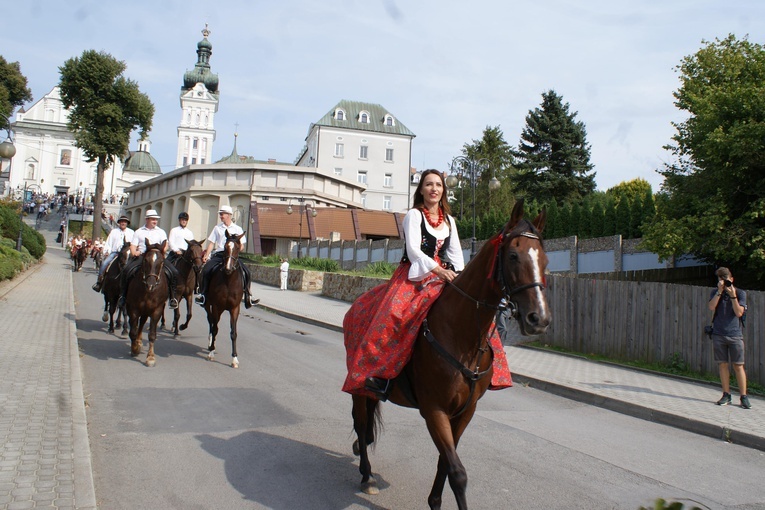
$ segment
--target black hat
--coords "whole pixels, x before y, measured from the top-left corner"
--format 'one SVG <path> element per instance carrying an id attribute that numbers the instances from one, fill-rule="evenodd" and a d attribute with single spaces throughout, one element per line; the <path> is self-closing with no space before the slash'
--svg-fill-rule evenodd
<path id="1" fill-rule="evenodd" d="M 178 219 L 184 219 L 188 220 L 189 218 L 189 216 L 187 212 L 182 212 L 178 215 Z"/>
<path id="2" fill-rule="evenodd" d="M 122 221 L 126 221 L 129 225 L 130 221 L 129 218 L 127 216 L 123 215 L 122 215 L 118 218 L 117 223 L 118 223 Z"/>

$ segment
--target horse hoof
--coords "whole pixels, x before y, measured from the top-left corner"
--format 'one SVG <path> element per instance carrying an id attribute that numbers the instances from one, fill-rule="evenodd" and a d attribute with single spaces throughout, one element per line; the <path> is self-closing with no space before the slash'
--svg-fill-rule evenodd
<path id="1" fill-rule="evenodd" d="M 155 363 L 155 359 L 147 359 L 146 362 L 146 366 L 149 367 L 154 367 L 156 362 Z"/>
<path id="2" fill-rule="evenodd" d="M 187 329 L 188 326 L 185 324 L 179 326 L 179 330 L 183 331 L 183 330 Z"/>
<path id="3" fill-rule="evenodd" d="M 102 321 L 104 322 L 108 322 L 109 318 L 109 316 L 108 312 L 104 312 L 102 316 Z"/>
<path id="4" fill-rule="evenodd" d="M 371 476 L 367 482 L 362 482 L 361 487 L 362 492 L 369 495 L 375 495 L 379 494 L 379 490 L 377 486 L 376 480 Z"/>
<path id="5" fill-rule="evenodd" d="M 115 332 L 114 328 L 109 328 L 108 331 L 108 333 L 112 334 L 116 333 Z"/>
<path id="6" fill-rule="evenodd" d="M 237 369 L 239 368 L 239 364 L 238 361 L 234 360 L 231 363 L 231 367 L 235 369 Z"/>
<path id="7" fill-rule="evenodd" d="M 207 356 L 207 360 L 210 361 L 214 361 L 214 353 L 210 352 Z"/>

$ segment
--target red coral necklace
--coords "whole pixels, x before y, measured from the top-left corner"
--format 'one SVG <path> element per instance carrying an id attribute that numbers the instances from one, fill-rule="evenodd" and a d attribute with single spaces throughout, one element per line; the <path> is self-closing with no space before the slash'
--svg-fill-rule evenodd
<path id="1" fill-rule="evenodd" d="M 444 219 L 443 211 L 439 206 L 438 211 L 438 218 L 436 222 L 432 221 L 431 216 L 427 208 L 423 207 L 422 210 L 427 221 L 433 229 L 437 229 L 443 223 Z"/>

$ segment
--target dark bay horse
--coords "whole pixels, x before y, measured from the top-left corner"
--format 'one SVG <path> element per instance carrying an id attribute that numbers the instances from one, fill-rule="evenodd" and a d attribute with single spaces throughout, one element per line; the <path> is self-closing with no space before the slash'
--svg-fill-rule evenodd
<path id="1" fill-rule="evenodd" d="M 185 299 L 187 308 L 186 321 L 179 326 L 180 316 L 180 306 L 173 311 L 174 315 L 172 328 L 174 336 L 178 336 L 180 332 L 187 328 L 192 316 L 193 299 L 194 291 L 197 286 L 203 264 L 202 259 L 203 252 L 202 241 L 191 240 L 187 242 L 188 246 L 182 255 L 174 260 L 174 264 L 178 270 L 179 274 L 177 286 L 177 297 L 181 297 Z"/>
<path id="2" fill-rule="evenodd" d="M 541 239 L 545 218 L 544 211 L 531 223 L 523 218 L 523 202 L 518 200 L 502 232 L 487 242 L 451 285 L 447 285 L 430 310 L 416 340 L 411 359 L 397 379 L 390 396 L 390 401 L 401 406 L 418 408 L 439 453 L 436 475 L 427 501 L 431 509 L 441 509 L 443 487 L 447 477 L 460 510 L 467 510 L 466 490 L 467 473 L 456 452 L 460 438 L 474 415 L 477 403 L 491 382 L 493 353 L 487 339 L 500 301 L 505 296 L 524 336 L 544 333 L 551 322 L 544 291 L 544 273 L 547 262 Z M 360 456 L 361 489 L 367 494 L 376 494 L 378 490 L 372 474 L 367 448 L 375 439 L 376 423 L 379 418 L 379 400 L 354 394 L 352 414 L 357 438 L 353 452 Z M 406 394 L 409 389 L 416 404 Z"/>
<path id="3" fill-rule="evenodd" d="M 88 247 L 84 244 L 79 247 L 74 249 L 72 254 L 73 266 L 73 272 L 79 272 L 82 267 L 85 260 L 86 260 L 88 253 Z"/>
<path id="4" fill-rule="evenodd" d="M 149 345 L 146 362 L 146 366 L 153 367 L 155 363 L 154 345 L 157 334 L 157 327 L 169 295 L 169 287 L 163 269 L 165 259 L 164 252 L 167 241 L 152 245 L 146 240 L 147 251 L 142 255 L 143 259 L 137 273 L 133 276 L 128 284 L 126 303 L 126 309 L 129 320 L 129 335 L 131 342 L 131 356 L 135 357 L 140 354 L 142 346 L 142 331 L 146 321 L 150 320 L 148 339 Z"/>
<path id="5" fill-rule="evenodd" d="M 231 367 L 238 368 L 239 364 L 236 346 L 237 332 L 237 322 L 244 292 L 244 284 L 239 268 L 239 253 L 241 249 L 241 239 L 244 234 L 236 235 L 230 235 L 226 230 L 226 241 L 224 247 L 224 253 L 223 264 L 210 274 L 204 307 L 206 311 L 209 326 L 208 345 L 208 360 L 214 360 L 215 352 L 215 342 L 218 331 L 218 323 L 223 312 L 228 311 L 230 315 L 230 336 L 232 344 L 232 360 Z"/>
<path id="6" fill-rule="evenodd" d="M 124 243 L 117 257 L 110 264 L 105 272 L 101 291 L 104 297 L 104 312 L 102 318 L 103 322 L 109 322 L 108 333 L 115 333 L 115 324 L 117 328 L 122 327 L 121 336 L 125 337 L 128 333 L 128 324 L 127 315 L 124 307 L 120 308 L 118 305 L 120 294 L 120 276 L 121 272 L 127 264 L 130 258 L 130 243 Z M 117 316 L 116 323 L 114 320 L 114 314 L 116 310 Z"/>

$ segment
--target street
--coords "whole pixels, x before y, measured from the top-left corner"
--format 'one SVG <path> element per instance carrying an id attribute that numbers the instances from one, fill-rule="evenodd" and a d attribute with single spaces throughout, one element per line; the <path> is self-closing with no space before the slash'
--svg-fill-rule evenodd
<path id="1" fill-rule="evenodd" d="M 227 314 L 222 317 L 215 362 L 205 360 L 207 325 L 202 307 L 196 306 L 189 329 L 178 339 L 160 331 L 156 345 L 157 367 L 145 367 L 146 341 L 140 358 L 130 358 L 128 340 L 107 334 L 101 318 L 103 299 L 89 288 L 96 279 L 90 259 L 81 272 L 73 274 L 79 340 L 97 499 L 100 509 L 333 509 L 396 509 L 427 508 L 426 500 L 435 472 L 437 453 L 417 412 L 387 404 L 383 406 L 384 431 L 370 457 L 381 491 L 376 497 L 360 493 L 358 463 L 351 450 L 353 439 L 350 397 L 339 390 L 346 373 L 342 334 L 291 320 L 254 308 L 240 315 L 238 348 L 241 369 L 231 369 Z M 765 453 L 574 402 L 518 384 L 513 388 L 485 395 L 458 448 L 469 477 L 468 500 L 471 508 L 578 509 L 638 509 L 660 497 L 713 508 L 764 509 L 762 490 L 755 481 L 765 479 Z M 444 492 L 444 509 L 457 508 L 448 485 Z"/>

